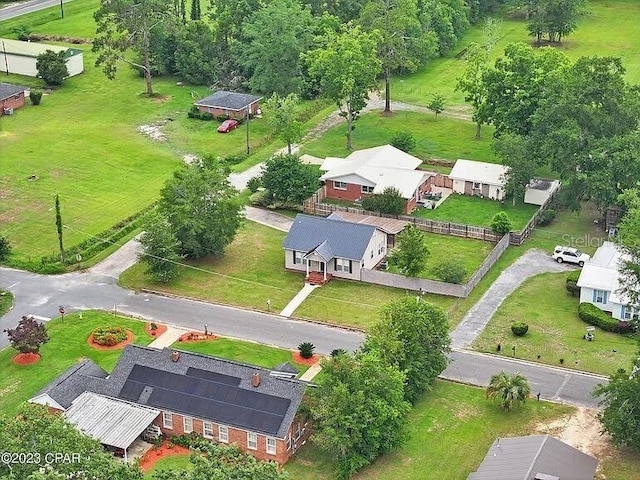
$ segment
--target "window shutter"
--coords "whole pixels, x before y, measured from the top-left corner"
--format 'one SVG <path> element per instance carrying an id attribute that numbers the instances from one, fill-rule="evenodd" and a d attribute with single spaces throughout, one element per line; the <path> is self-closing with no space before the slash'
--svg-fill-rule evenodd
<path id="1" fill-rule="evenodd" d="M 608 300 L 608 293 L 609 292 L 605 291 L 603 293 L 603 303 L 606 304 Z"/>
<path id="2" fill-rule="evenodd" d="M 597 292 L 595 289 L 593 291 L 592 300 L 595 304 L 597 296 Z"/>
<path id="3" fill-rule="evenodd" d="M 353 273 L 352 270 L 352 260 L 349 260 L 349 274 Z"/>
<path id="4" fill-rule="evenodd" d="M 337 259 L 338 258 L 334 259 L 334 271 L 339 271 L 337 270 L 338 262 L 337 264 Z"/>
<path id="5" fill-rule="evenodd" d="M 621 306 L 621 312 L 620 317 L 623 321 L 625 318 L 625 313 L 626 313 L 625 311 L 626 309 L 624 305 Z"/>

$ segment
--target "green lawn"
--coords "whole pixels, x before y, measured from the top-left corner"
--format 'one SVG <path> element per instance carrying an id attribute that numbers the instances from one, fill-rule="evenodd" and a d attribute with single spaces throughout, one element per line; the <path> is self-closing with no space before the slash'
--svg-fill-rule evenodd
<path id="1" fill-rule="evenodd" d="M 475 140 L 475 125 L 467 121 L 444 117 L 435 119 L 434 115 L 400 111 L 391 117 L 383 116 L 378 112 L 364 114 L 357 121 L 353 136 L 353 149 L 357 150 L 389 143 L 395 131 L 410 131 L 416 140 L 416 146 L 412 154 L 421 159 L 438 158 L 448 159 L 454 161 L 461 158 L 491 162 L 498 161 L 491 144 L 492 128 L 486 126 L 486 133 L 481 140 Z M 329 130 L 324 136 L 305 145 L 302 152 L 323 158 L 329 156 L 346 157 L 350 152 L 346 149 L 345 124 L 341 124 Z"/>
<path id="2" fill-rule="evenodd" d="M 439 280 L 434 271 L 437 266 L 445 259 L 449 258 L 453 259 L 465 268 L 466 274 L 462 282 L 465 283 L 469 278 L 478 268 L 493 248 L 493 244 L 489 242 L 467 238 L 456 237 L 426 232 L 424 232 L 425 242 L 429 250 L 429 254 L 424 268 L 418 275 L 418 277 Z M 398 267 L 394 265 L 390 265 L 388 270 L 392 273 L 400 273 Z"/>
<path id="3" fill-rule="evenodd" d="M 11 292 L 3 290 L 0 290 L 0 317 L 7 313 L 11 308 L 13 304 L 13 296 Z"/>
<path id="4" fill-rule="evenodd" d="M 637 351 L 637 339 L 596 329 L 595 340 L 591 342 L 582 339 L 588 325 L 577 317 L 579 299 L 568 294 L 564 289 L 567 273 L 549 273 L 538 275 L 529 279 L 502 303 L 485 329 L 473 345 L 476 350 L 495 353 L 497 341 L 502 343 L 504 355 L 512 355 L 512 346 L 516 346 L 516 357 L 554 365 L 560 365 L 560 359 L 564 358 L 564 367 L 608 375 L 620 368 L 629 369 Z M 529 332 L 524 337 L 516 337 L 511 333 L 510 326 L 513 321 L 522 321 L 529 325 Z"/>
<path id="5" fill-rule="evenodd" d="M 87 311 L 82 313 L 82 318 L 77 314 L 66 315 L 63 322 L 59 317 L 46 324 L 51 340 L 40 349 L 42 359 L 36 364 L 25 366 L 17 366 L 10 360 L 18 353 L 10 347 L 0 351 L 0 362 L 2 374 L 0 378 L 0 411 L 6 414 L 13 414 L 17 409 L 18 405 L 32 396 L 59 374 L 81 359 L 90 358 L 109 373 L 116 364 L 122 350 L 97 350 L 88 345 L 87 340 L 92 331 L 99 326 L 120 325 L 133 332 L 135 344 L 148 345 L 154 339 L 144 332 L 144 322 L 103 312 Z"/>
<path id="6" fill-rule="evenodd" d="M 190 454 L 178 454 L 176 455 L 167 456 L 158 460 L 154 465 L 144 476 L 144 478 L 149 480 L 154 478 L 154 474 L 163 469 L 168 470 L 189 470 L 193 468 L 193 466 L 190 461 Z"/>
<path id="7" fill-rule="evenodd" d="M 530 401 L 522 408 L 508 413 L 501 410 L 497 405 L 486 400 L 482 389 L 437 380 L 432 391 L 426 394 L 417 403 L 409 416 L 408 426 L 410 437 L 405 446 L 383 457 L 357 475 L 355 479 L 392 479 L 415 480 L 427 478 L 437 478 L 441 480 L 461 480 L 478 467 L 493 441 L 499 437 L 532 434 L 538 425 L 548 423 L 573 411 L 571 407 L 543 402 Z M 331 480 L 333 464 L 326 454 L 319 450 L 311 441 L 286 464 L 285 469 L 293 480 Z"/>
<path id="8" fill-rule="evenodd" d="M 588 15 L 578 21 L 578 26 L 574 33 L 564 40 L 561 49 L 572 61 L 582 56 L 620 56 L 627 71 L 626 77 L 629 82 L 636 84 L 640 83 L 640 44 L 636 41 L 640 36 L 640 24 L 637 20 L 640 16 L 640 3 L 635 0 L 591 0 L 588 4 Z M 465 64 L 464 58 L 454 58 L 472 42 L 483 42 L 482 23 L 469 29 L 460 43 L 450 54 L 448 58 L 434 60 L 414 74 L 397 76 L 392 80 L 391 89 L 393 100 L 426 106 L 434 92 L 445 96 L 447 103 L 447 109 L 458 110 L 464 103 L 463 93 L 454 91 L 455 79 L 464 72 Z M 531 42 L 532 38 L 527 36 L 526 21 L 509 19 L 499 16 L 503 21 L 499 35 L 499 40 L 492 52 L 492 59 L 502 55 L 507 44 L 513 42 Z M 490 130 L 483 126 L 483 137 L 491 137 Z"/>
<path id="9" fill-rule="evenodd" d="M 535 213 L 539 206 L 520 203 L 513 207 L 509 200 L 502 204 L 496 201 L 458 194 L 452 194 L 439 206 L 435 209 L 418 208 L 412 213 L 415 217 L 479 226 L 490 227 L 494 214 L 504 210 L 508 215 L 512 224 L 512 230 L 519 230 L 523 228 Z"/>
<path id="10" fill-rule="evenodd" d="M 291 351 L 279 348 L 256 343 L 237 340 L 226 338 L 217 338 L 219 339 L 196 342 L 177 342 L 172 345 L 173 348 L 193 352 L 220 357 L 240 362 L 259 366 L 270 369 L 284 362 L 289 362 L 297 368 L 300 373 L 304 373 L 310 366 L 295 363 Z"/>

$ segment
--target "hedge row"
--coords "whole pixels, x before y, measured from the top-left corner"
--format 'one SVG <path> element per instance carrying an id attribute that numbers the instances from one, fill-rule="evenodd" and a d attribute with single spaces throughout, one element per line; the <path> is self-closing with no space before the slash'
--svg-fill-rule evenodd
<path id="1" fill-rule="evenodd" d="M 579 318 L 588 324 L 599 327 L 603 330 L 615 333 L 629 333 L 633 331 L 634 327 L 630 322 L 617 320 L 595 306 L 589 303 L 584 302 L 579 304 L 578 314 Z"/>

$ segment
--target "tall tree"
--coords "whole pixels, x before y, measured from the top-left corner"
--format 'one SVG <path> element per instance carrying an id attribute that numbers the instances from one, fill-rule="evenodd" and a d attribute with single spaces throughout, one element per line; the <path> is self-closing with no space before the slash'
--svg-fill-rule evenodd
<path id="1" fill-rule="evenodd" d="M 507 171 L 504 178 L 505 182 L 504 188 L 506 194 L 512 196 L 512 205 L 515 206 L 517 200 L 523 201 L 527 186 L 535 175 L 539 165 L 529 154 L 530 148 L 525 137 L 507 133 L 500 137 L 494 141 L 494 147 L 503 164 L 508 167 Z"/>
<path id="2" fill-rule="evenodd" d="M 567 36 L 577 28 L 577 22 L 580 17 L 584 15 L 586 2 L 585 0 L 528 0 L 527 11 L 528 22 L 527 28 L 531 36 L 535 36 L 538 43 L 541 43 L 542 35 L 547 34 L 549 43 L 561 42 L 563 37 Z"/>
<path id="3" fill-rule="evenodd" d="M 433 31 L 437 39 L 438 55 L 445 56 L 454 48 L 469 26 L 469 8 L 466 0 L 422 0 L 419 5 L 420 18 L 425 32 Z"/>
<path id="4" fill-rule="evenodd" d="M 63 263 L 65 259 L 63 243 L 63 226 L 60 208 L 59 196 L 60 195 L 56 194 L 55 199 L 55 204 L 56 226 L 59 246 L 60 258 Z"/>
<path id="5" fill-rule="evenodd" d="M 511 376 L 503 371 L 492 376 L 489 384 L 486 389 L 486 397 L 493 400 L 498 400 L 502 409 L 507 410 L 511 410 L 516 405 L 524 403 L 530 394 L 530 387 L 528 382 L 525 377 L 518 372 Z"/>
<path id="6" fill-rule="evenodd" d="M 23 316 L 15 329 L 7 329 L 3 331 L 7 333 L 11 346 L 23 354 L 37 354 L 41 346 L 49 340 L 49 337 L 44 324 L 36 321 L 33 316 Z"/>
<path id="7" fill-rule="evenodd" d="M 162 282 L 167 283 L 175 276 L 181 256 L 177 253 L 179 249 L 179 244 L 172 227 L 167 220 L 158 213 L 155 212 L 150 215 L 145 223 L 144 231 L 140 238 L 140 242 L 143 248 L 143 252 L 140 256 L 141 261 L 147 265 L 146 273 L 150 275 L 155 279 Z"/>
<path id="8" fill-rule="evenodd" d="M 174 54 L 176 72 L 186 81 L 193 84 L 210 86 L 216 84 L 221 77 L 220 66 L 220 54 L 215 39 L 215 34 L 209 25 L 205 21 L 197 20 L 188 23 L 185 28 L 181 29 L 176 38 L 176 46 Z"/>
<path id="9" fill-rule="evenodd" d="M 381 38 L 377 30 L 366 32 L 356 25 L 350 24 L 344 26 L 340 33 L 327 32 L 326 46 L 311 51 L 306 55 L 311 75 L 318 79 L 324 95 L 337 103 L 343 117 L 347 119 L 347 149 L 352 150 L 353 123 L 359 113 L 365 106 L 369 91 L 375 87 L 376 76 L 381 70 L 381 63 L 377 56 L 377 51 Z"/>
<path id="10" fill-rule="evenodd" d="M 450 341 L 448 331 L 448 321 L 445 313 L 440 309 L 424 301 L 416 302 L 412 296 L 386 304 L 382 311 L 382 320 L 376 324 L 368 335 L 363 347 L 363 351 L 376 351 L 385 362 L 395 366 L 406 375 L 404 393 L 406 400 L 415 403 L 423 392 L 430 388 L 437 377 L 446 367 Z"/>
<path id="11" fill-rule="evenodd" d="M 70 75 L 66 63 L 65 54 L 63 51 L 55 52 L 51 50 L 46 50 L 45 52 L 37 56 L 36 62 L 37 78 L 41 78 L 46 84 L 54 86 L 58 85 L 62 85 L 63 81 Z"/>
<path id="12" fill-rule="evenodd" d="M 144 74 L 146 82 L 146 93 L 152 96 L 151 36 L 152 30 L 158 28 L 171 16 L 171 0 L 101 0 L 101 5 L 93 15 L 97 25 L 97 30 L 92 50 L 98 54 L 95 66 L 102 66 L 105 74 L 109 79 L 115 78 L 118 62 L 123 61 L 141 69 Z M 126 57 L 126 52 L 132 47 L 142 59 L 142 63 L 134 63 Z"/>
<path id="13" fill-rule="evenodd" d="M 158 209 L 171 225 L 180 244 L 180 254 L 193 258 L 199 258 L 211 255 L 222 255 L 226 246 L 231 242 L 242 223 L 241 205 L 237 191 L 229 183 L 227 179 L 228 172 L 210 159 L 205 159 L 202 164 L 193 164 L 175 172 L 173 178 L 167 181 L 162 189 Z"/>
<path id="14" fill-rule="evenodd" d="M 398 246 L 390 256 L 390 260 L 396 264 L 407 277 L 415 277 L 424 269 L 429 251 L 425 243 L 424 234 L 419 228 L 414 225 L 409 224 L 401 233 L 397 235 Z"/>
<path id="15" fill-rule="evenodd" d="M 246 69 L 250 89 L 266 93 L 276 92 L 281 95 L 292 93 L 299 93 L 302 85 L 300 55 L 313 44 L 313 19 L 308 8 L 303 8 L 297 0 L 274 0 L 255 11 L 243 25 L 243 39 L 236 46 L 238 62 Z"/>
<path id="16" fill-rule="evenodd" d="M 638 308 L 640 305 L 640 195 L 637 189 L 626 190 L 620 197 L 621 202 L 627 210 L 618 225 L 619 230 L 620 246 L 627 257 L 620 266 L 620 282 L 622 285 L 621 293 L 629 299 L 629 308 Z"/>
<path id="17" fill-rule="evenodd" d="M 392 73 L 400 70 L 413 72 L 430 58 L 435 56 L 437 44 L 434 32 L 423 32 L 418 16 L 417 0 L 370 0 L 361 11 L 360 22 L 366 30 L 378 30 L 381 34 L 381 41 L 379 45 L 378 54 L 381 61 L 385 79 L 385 103 L 384 114 L 391 114 L 390 86 Z"/>
<path id="18" fill-rule="evenodd" d="M 323 362 L 323 379 L 318 388 L 311 391 L 311 412 L 314 419 L 314 441 L 331 454 L 336 460 L 336 477 L 342 479 L 350 478 L 355 471 L 372 462 L 380 455 L 390 451 L 403 443 L 406 437 L 406 416 L 410 409 L 410 405 L 404 398 L 403 392 L 405 375 L 394 366 L 388 365 L 374 352 L 358 353 L 355 357 L 348 354 L 341 354 Z"/>
<path id="19" fill-rule="evenodd" d="M 300 204 L 314 193 L 319 187 L 319 175 L 318 171 L 308 164 L 303 164 L 298 156 L 290 154 L 279 155 L 275 155 L 266 161 L 262 173 L 262 182 L 264 187 L 272 194 L 275 199 L 287 203 Z"/>
<path id="20" fill-rule="evenodd" d="M 191 5 L 190 16 L 191 20 L 201 20 L 200 0 L 191 0 Z"/>
<path id="21" fill-rule="evenodd" d="M 300 101 L 298 96 L 293 93 L 281 98 L 276 92 L 270 98 L 263 102 L 264 115 L 267 121 L 275 130 L 278 137 L 282 140 L 286 142 L 288 154 L 292 154 L 292 145 L 302 139 L 303 130 L 301 122 L 297 120 L 296 115 Z"/>

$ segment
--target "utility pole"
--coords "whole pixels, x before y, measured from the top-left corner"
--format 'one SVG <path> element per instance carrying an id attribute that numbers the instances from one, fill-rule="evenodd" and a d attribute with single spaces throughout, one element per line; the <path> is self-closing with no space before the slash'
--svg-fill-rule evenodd
<path id="1" fill-rule="evenodd" d="M 61 17 L 63 19 L 64 19 L 64 15 L 63 0 L 60 0 Z"/>
<path id="2" fill-rule="evenodd" d="M 249 114 L 250 105 L 247 106 L 246 119 L 246 152 L 248 156 L 250 153 L 249 129 L 249 124 L 250 112 Z"/>
<path id="3" fill-rule="evenodd" d="M 2 46 L 3 48 L 4 58 L 6 71 L 6 75 L 9 75 L 9 70 L 7 57 L 5 44 L 3 40 L 2 42 Z"/>

